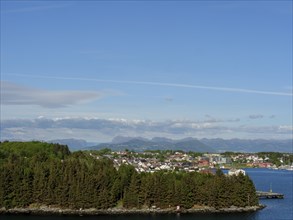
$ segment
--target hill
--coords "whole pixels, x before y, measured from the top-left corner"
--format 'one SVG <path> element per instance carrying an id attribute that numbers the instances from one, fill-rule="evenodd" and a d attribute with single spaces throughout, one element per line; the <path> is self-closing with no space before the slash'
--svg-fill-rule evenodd
<path id="1" fill-rule="evenodd" d="M 139 152 L 149 150 L 181 150 L 185 151 L 206 152 L 215 152 L 215 150 L 196 139 L 191 138 L 179 140 L 174 140 L 163 138 L 154 138 L 150 140 L 142 138 L 118 138 L 120 139 L 115 138 L 113 143 L 103 143 L 89 148 L 87 149 L 94 150 L 99 150 L 105 148 L 109 148 L 115 151 L 119 151 L 127 149 Z"/>
<path id="2" fill-rule="evenodd" d="M 257 139 L 253 140 L 245 139 L 219 139 L 221 138 L 209 139 L 205 138 L 200 140 L 191 137 L 179 140 L 174 140 L 162 137 L 155 137 L 151 139 L 148 139 L 140 137 L 125 137 L 119 136 L 115 137 L 111 143 L 103 143 L 86 149 L 94 149 L 98 150 L 104 148 L 109 148 L 116 151 L 123 150 L 127 149 L 136 151 L 155 150 L 181 150 L 185 151 L 206 152 L 224 152 L 228 151 L 239 152 L 249 152 L 253 153 L 260 152 L 292 152 L 293 146 L 292 139 L 284 140 L 273 140 Z"/>
<path id="3" fill-rule="evenodd" d="M 273 152 L 292 153 L 293 147 L 292 139 L 282 140 L 275 140 L 257 139 L 253 140 L 245 139 L 223 139 L 219 138 L 209 139 L 206 138 L 202 139 L 187 138 L 179 140 L 174 140 L 162 137 L 155 137 L 151 139 L 147 139 L 142 137 L 128 137 L 118 136 L 113 138 L 112 142 L 108 143 L 99 144 L 90 142 L 80 139 L 64 139 L 52 140 L 48 143 L 57 143 L 63 145 L 67 145 L 71 151 L 93 149 L 110 148 L 117 151 L 122 150 L 129 149 L 137 151 L 152 150 L 158 150 L 156 149 L 165 150 L 182 150 L 187 151 L 210 152 L 224 152 L 228 151 L 237 152 L 248 152 L 252 153 L 259 152 Z M 14 142 L 20 142 L 19 140 Z"/>
<path id="4" fill-rule="evenodd" d="M 258 152 L 290 152 L 292 153 L 293 148 L 292 139 L 284 140 L 273 140 L 257 139 L 253 140 L 237 139 L 232 139 L 228 140 L 222 139 L 216 138 L 218 139 L 201 139 L 200 141 L 208 146 L 209 146 L 217 150 L 217 152 L 233 151 L 236 152 L 249 152 L 253 153 Z"/>

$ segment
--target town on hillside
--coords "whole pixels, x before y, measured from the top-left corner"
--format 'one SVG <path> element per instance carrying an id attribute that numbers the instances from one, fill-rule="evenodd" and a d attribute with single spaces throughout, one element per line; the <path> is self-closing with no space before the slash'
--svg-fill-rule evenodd
<path id="1" fill-rule="evenodd" d="M 269 153 L 236 153 L 228 152 L 219 154 L 209 153 L 202 153 L 178 151 L 166 150 L 168 151 L 162 151 L 158 150 L 154 151 L 136 152 L 127 150 L 123 151 L 112 151 L 109 149 L 103 149 L 98 151 L 88 151 L 89 155 L 98 159 L 105 157 L 113 161 L 114 165 L 117 169 L 123 164 L 134 166 L 138 172 L 149 172 L 151 173 L 162 170 L 166 171 L 207 172 L 207 173 L 212 172 L 213 169 L 217 168 L 224 169 L 228 169 L 230 174 L 237 174 L 241 168 L 261 168 L 280 169 L 293 170 L 293 154 L 283 153 L 277 153 L 273 152 Z M 244 170 L 240 171 L 245 174 Z"/>

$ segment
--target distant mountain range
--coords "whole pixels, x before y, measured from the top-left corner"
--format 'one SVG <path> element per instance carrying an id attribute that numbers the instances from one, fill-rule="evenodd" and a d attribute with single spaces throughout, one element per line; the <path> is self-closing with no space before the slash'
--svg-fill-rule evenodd
<path id="1" fill-rule="evenodd" d="M 149 139 L 139 138 L 117 137 L 113 139 L 112 143 L 105 143 L 89 148 L 90 149 L 96 149 L 94 150 L 105 148 L 109 148 L 116 151 L 123 150 L 127 149 L 136 151 L 155 150 L 181 150 L 185 151 L 208 152 L 215 152 L 215 149 L 212 148 L 196 139 L 190 138 L 179 140 L 174 140 L 162 138 L 154 138 L 150 140 Z"/>
<path id="2" fill-rule="evenodd" d="M 228 140 L 222 139 L 216 138 L 218 139 L 201 139 L 200 141 L 205 144 L 215 149 L 219 152 L 231 151 L 238 152 L 284 152 L 293 153 L 293 141 L 292 139 L 280 140 L 276 140 L 256 139 L 252 140 L 240 139 L 230 139 Z"/>
<path id="3" fill-rule="evenodd" d="M 63 139 L 50 141 L 48 142 L 56 143 L 65 144 L 69 146 L 70 150 L 97 150 L 105 148 L 109 148 L 115 151 L 118 151 L 127 149 L 136 151 L 155 150 L 181 150 L 185 151 L 208 152 L 223 152 L 227 151 L 242 152 L 263 152 L 261 151 L 270 152 L 286 152 L 293 153 L 293 139 L 281 140 L 270 140 L 258 139 L 254 140 L 238 139 L 229 139 L 229 140 L 217 138 L 215 139 L 203 139 L 187 138 L 179 140 L 174 140 L 162 137 L 155 137 L 151 139 L 148 139 L 140 137 L 129 137 L 117 136 L 109 143 L 103 143 L 99 144 L 86 142 L 85 140 L 73 139 Z"/>
<path id="4" fill-rule="evenodd" d="M 71 151 L 73 151 L 82 150 L 82 149 L 96 145 L 97 143 L 88 142 L 82 139 L 57 139 L 55 140 L 51 140 L 47 142 L 50 143 L 58 143 L 63 145 L 67 145 Z"/>

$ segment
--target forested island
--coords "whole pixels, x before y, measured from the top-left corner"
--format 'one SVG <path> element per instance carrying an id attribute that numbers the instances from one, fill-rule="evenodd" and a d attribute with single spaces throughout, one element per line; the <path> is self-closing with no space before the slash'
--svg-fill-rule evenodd
<path id="1" fill-rule="evenodd" d="M 145 212 L 145 210 L 163 210 L 180 212 L 201 210 L 208 211 L 251 211 L 260 208 L 254 185 L 248 176 L 242 175 L 225 176 L 221 170 L 217 170 L 216 174 L 178 171 L 159 171 L 154 173 L 138 172 L 131 165 L 122 165 L 116 169 L 111 160 L 104 158 L 94 158 L 84 151 L 70 152 L 68 146 L 34 141 L 32 142 L 1 142 L 0 147 L 0 213 L 7 213 L 10 209 L 24 210 L 39 210 L 44 207 L 61 210 L 73 210 L 69 213 L 77 214 L 86 209 L 92 209 L 89 213 L 95 214 L 102 210 L 108 210 L 102 213 L 114 213 L 123 210 L 129 210 Z"/>

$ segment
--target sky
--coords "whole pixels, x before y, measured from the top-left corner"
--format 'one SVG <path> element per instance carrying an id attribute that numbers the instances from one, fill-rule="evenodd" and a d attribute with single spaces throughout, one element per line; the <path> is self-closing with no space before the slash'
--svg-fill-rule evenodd
<path id="1" fill-rule="evenodd" d="M 11 139 L 24 140 L 50 140 L 68 138 L 74 138 L 97 142 L 109 141 L 116 136 L 165 137 L 176 139 L 188 137 L 199 138 L 292 139 L 292 105 L 293 101 L 292 72 L 292 1 L 167 1 L 17 1 L 1 0 L 1 140 Z"/>

